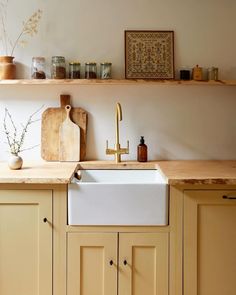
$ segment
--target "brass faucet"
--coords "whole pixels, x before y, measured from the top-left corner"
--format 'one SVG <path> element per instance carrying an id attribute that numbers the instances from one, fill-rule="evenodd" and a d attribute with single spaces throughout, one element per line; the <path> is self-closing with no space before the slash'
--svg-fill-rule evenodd
<path id="1" fill-rule="evenodd" d="M 115 116 L 116 124 L 116 139 L 115 148 L 113 149 L 109 149 L 108 146 L 108 139 L 106 142 L 106 153 L 107 155 L 111 155 L 114 154 L 116 163 L 122 162 L 121 161 L 121 154 L 129 154 L 129 141 L 127 141 L 127 148 L 122 148 L 120 147 L 119 138 L 119 121 L 122 121 L 122 111 L 120 103 L 117 103 L 116 108 L 116 118 Z"/>

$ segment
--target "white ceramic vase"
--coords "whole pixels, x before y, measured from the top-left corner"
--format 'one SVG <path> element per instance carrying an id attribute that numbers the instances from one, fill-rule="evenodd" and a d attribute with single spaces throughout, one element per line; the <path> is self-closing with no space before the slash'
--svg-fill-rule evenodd
<path id="1" fill-rule="evenodd" d="M 8 164 L 9 168 L 13 170 L 17 170 L 22 168 L 23 160 L 20 156 L 11 154 L 10 159 L 9 157 Z"/>

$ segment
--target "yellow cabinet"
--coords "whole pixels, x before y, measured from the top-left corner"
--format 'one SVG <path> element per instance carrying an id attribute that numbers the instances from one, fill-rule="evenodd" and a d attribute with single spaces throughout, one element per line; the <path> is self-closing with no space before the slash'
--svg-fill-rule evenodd
<path id="1" fill-rule="evenodd" d="M 67 244 L 68 248 L 67 253 L 67 295 L 144 295 L 168 295 L 168 233 L 68 233 Z"/>
<path id="2" fill-rule="evenodd" d="M 236 270 L 236 191 L 212 190 L 197 190 L 193 191 L 185 191 L 184 196 L 184 295 L 220 295 L 224 294 L 231 295 L 235 295 L 236 289 L 236 282 L 235 278 Z"/>
<path id="3" fill-rule="evenodd" d="M 111 233 L 107 234 L 103 233 L 68 233 L 67 272 L 67 295 L 116 295 L 117 287 L 116 289 L 117 281 L 117 233 Z"/>
<path id="4" fill-rule="evenodd" d="M 30 295 L 52 295 L 52 203 L 52 192 L 49 190 L 0 190 L 0 295 L 13 295 L 17 294 Z"/>
<path id="5" fill-rule="evenodd" d="M 119 239 L 119 290 L 118 294 L 123 295 L 168 295 L 168 233 L 156 233 L 158 234 L 150 233 L 121 233 Z"/>

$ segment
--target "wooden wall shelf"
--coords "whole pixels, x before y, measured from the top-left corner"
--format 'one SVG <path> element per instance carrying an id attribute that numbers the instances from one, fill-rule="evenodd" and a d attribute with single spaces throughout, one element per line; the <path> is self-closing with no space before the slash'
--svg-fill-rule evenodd
<path id="1" fill-rule="evenodd" d="M 222 86 L 236 86 L 236 80 L 229 80 L 207 81 L 196 81 L 192 80 L 188 81 L 178 80 L 157 80 L 123 79 L 112 79 L 108 80 L 94 79 L 74 79 L 76 80 L 66 79 L 59 80 L 53 79 L 40 80 L 26 79 L 20 79 L 18 80 L 0 80 L 0 85 L 189 85 Z"/>

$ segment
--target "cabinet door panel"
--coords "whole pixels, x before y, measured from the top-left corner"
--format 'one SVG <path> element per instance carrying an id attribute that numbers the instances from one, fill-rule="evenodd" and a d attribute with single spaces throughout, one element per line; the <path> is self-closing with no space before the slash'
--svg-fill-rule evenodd
<path id="1" fill-rule="evenodd" d="M 19 190 L 1 190 L 0 193 L 0 295 L 13 295 L 17 294 L 32 295 L 52 295 L 52 229 L 51 225 L 52 215 L 52 191 Z M 46 216 L 49 222 L 42 222 Z"/>
<path id="2" fill-rule="evenodd" d="M 236 271 L 236 200 L 226 199 L 222 197 L 225 195 L 232 196 L 236 196 L 236 191 L 219 191 L 186 191 L 184 201 L 184 290 L 186 295 L 220 295 L 224 294 L 231 295 L 235 295 L 236 285 L 235 275 Z"/>
<path id="3" fill-rule="evenodd" d="M 119 286 L 118 290 L 120 295 L 168 295 L 168 233 L 128 233 L 119 234 Z"/>
<path id="4" fill-rule="evenodd" d="M 68 233 L 67 240 L 68 245 L 67 262 L 67 295 L 117 295 L 117 234 L 109 233 Z M 113 263 L 111 266 L 111 260 Z"/>

